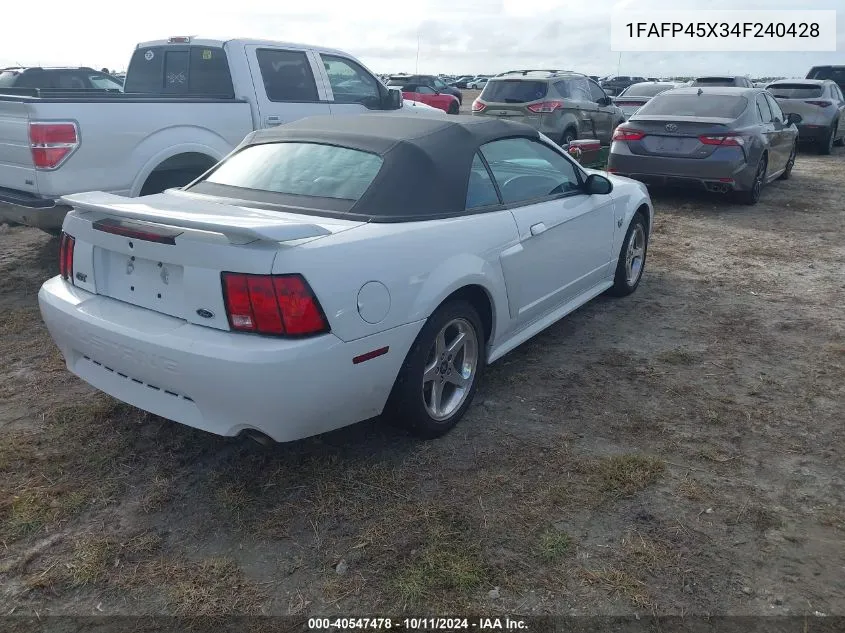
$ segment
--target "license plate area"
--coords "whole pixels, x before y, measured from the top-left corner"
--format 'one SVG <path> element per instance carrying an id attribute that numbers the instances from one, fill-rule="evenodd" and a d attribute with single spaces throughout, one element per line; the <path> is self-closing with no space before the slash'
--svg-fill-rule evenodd
<path id="1" fill-rule="evenodd" d="M 98 268 L 95 272 L 98 294 L 105 295 L 115 299 L 174 316 L 181 316 L 184 298 L 183 267 L 168 263 L 95 247 L 95 261 Z"/>
<path id="2" fill-rule="evenodd" d="M 654 153 L 665 154 L 691 154 L 699 144 L 698 140 L 693 138 L 673 137 L 651 135 L 644 137 L 643 141 L 647 150 Z"/>

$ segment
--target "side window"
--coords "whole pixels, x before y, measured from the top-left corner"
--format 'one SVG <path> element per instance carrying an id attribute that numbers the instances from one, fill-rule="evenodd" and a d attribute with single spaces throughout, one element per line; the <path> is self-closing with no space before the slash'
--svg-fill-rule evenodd
<path id="1" fill-rule="evenodd" d="M 770 107 L 772 116 L 774 120 L 783 122 L 785 121 L 785 117 L 779 105 L 771 95 L 767 94 L 765 96 L 768 103 Z"/>
<path id="2" fill-rule="evenodd" d="M 773 121 L 771 110 L 765 97 L 763 94 L 758 94 L 756 98 L 757 107 L 760 114 L 761 119 L 763 123 L 769 123 Z"/>
<path id="3" fill-rule="evenodd" d="M 377 80 L 373 77 L 359 65 L 351 60 L 336 56 L 320 54 L 330 81 L 335 103 L 350 104 L 357 103 L 373 108 L 377 108 L 381 98 Z"/>
<path id="4" fill-rule="evenodd" d="M 415 93 L 422 94 L 433 95 L 435 94 L 435 90 L 428 86 L 420 85 L 416 87 Z"/>
<path id="5" fill-rule="evenodd" d="M 585 101 L 589 102 L 593 100 L 588 86 L 586 81 L 577 77 L 576 79 L 566 79 L 571 99 L 579 101 Z"/>
<path id="6" fill-rule="evenodd" d="M 477 153 L 473 161 L 469 177 L 466 201 L 466 209 L 469 210 L 491 205 L 499 204 L 499 199 L 493 182 L 480 156 Z"/>
<path id="7" fill-rule="evenodd" d="M 588 84 L 591 96 L 591 101 L 598 102 L 605 98 L 606 96 L 605 92 L 596 84 L 592 81 L 588 81 Z"/>
<path id="8" fill-rule="evenodd" d="M 313 74 L 305 52 L 274 49 L 259 49 L 256 53 L 267 97 L 272 102 L 318 102 L 319 98 Z"/>
<path id="9" fill-rule="evenodd" d="M 554 84 L 555 89 L 561 97 L 566 98 L 571 98 L 570 85 L 567 81 L 559 81 Z"/>
<path id="10" fill-rule="evenodd" d="M 504 204 L 510 204 L 530 201 L 579 190 L 580 186 L 575 166 L 572 162 L 542 143 L 528 138 L 511 138 L 491 142 L 482 146 L 481 151 L 488 163 L 501 193 Z"/>

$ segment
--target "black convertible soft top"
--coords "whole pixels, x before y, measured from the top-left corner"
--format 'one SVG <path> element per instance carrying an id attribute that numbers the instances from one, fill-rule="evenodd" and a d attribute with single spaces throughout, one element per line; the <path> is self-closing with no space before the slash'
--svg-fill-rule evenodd
<path id="1" fill-rule="evenodd" d="M 365 114 L 357 116 L 318 116 L 306 118 L 275 128 L 259 130 L 248 135 L 237 149 L 252 145 L 279 142 L 304 142 L 334 145 L 376 154 L 382 157 L 383 165 L 373 182 L 360 199 L 350 207 L 338 208 L 336 199 L 314 198 L 304 203 L 301 197 L 263 192 L 254 196 L 244 192 L 236 197 L 283 207 L 296 207 L 296 213 L 312 211 L 316 214 L 360 218 L 378 222 L 412 221 L 464 214 L 470 170 L 475 154 L 481 145 L 498 139 L 514 137 L 539 138 L 539 133 L 528 125 L 485 117 L 453 115 L 443 118 L 389 114 Z M 233 197 L 230 188 L 201 182 L 190 189 L 196 192 Z"/>

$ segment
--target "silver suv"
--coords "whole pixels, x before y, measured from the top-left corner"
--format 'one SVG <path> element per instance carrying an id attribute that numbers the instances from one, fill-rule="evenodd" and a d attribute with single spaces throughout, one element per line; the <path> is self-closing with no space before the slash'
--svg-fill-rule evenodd
<path id="1" fill-rule="evenodd" d="M 528 124 L 563 146 L 576 139 L 589 138 L 599 139 L 603 145 L 609 145 L 616 126 L 623 122 L 625 118 L 622 111 L 595 81 L 585 75 L 570 71 L 548 70 L 522 70 L 503 73 L 490 79 L 481 94 L 472 104 L 472 114 L 479 116 L 492 116 Z"/>

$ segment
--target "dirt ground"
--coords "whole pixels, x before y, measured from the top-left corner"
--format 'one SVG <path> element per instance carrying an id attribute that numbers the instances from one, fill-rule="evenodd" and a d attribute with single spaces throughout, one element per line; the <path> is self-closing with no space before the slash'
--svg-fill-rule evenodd
<path id="1" fill-rule="evenodd" d="M 800 154 L 792 179 L 769 186 L 757 207 L 740 206 L 720 197 L 655 191 L 656 220 L 645 277 L 638 291 L 627 299 L 598 298 L 492 366 L 466 419 L 446 438 L 424 443 L 378 422 L 367 422 L 323 437 L 272 447 L 220 438 L 142 413 L 93 391 L 66 371 L 39 318 L 35 295 L 41 282 L 56 272 L 57 241 L 35 230 L 17 227 L 0 232 L 0 612 L 22 614 L 449 614 L 465 609 L 480 614 L 845 614 L 845 424 L 845 199 L 842 194 L 845 149 L 830 157 Z"/>

